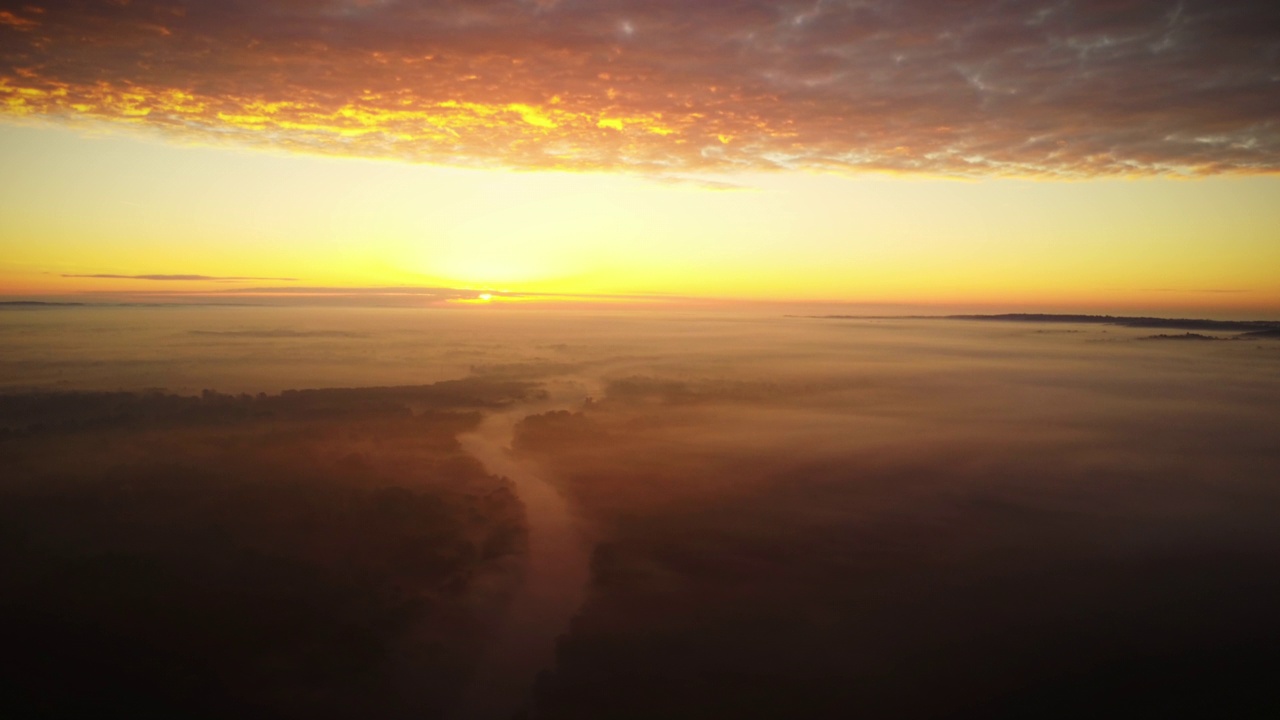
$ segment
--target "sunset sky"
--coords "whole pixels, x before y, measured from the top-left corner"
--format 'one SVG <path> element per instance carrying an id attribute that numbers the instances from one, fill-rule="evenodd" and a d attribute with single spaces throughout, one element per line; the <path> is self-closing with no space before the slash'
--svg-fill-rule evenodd
<path id="1" fill-rule="evenodd" d="M 86 299 L 301 298 L 334 294 L 422 303 L 572 299 L 614 302 L 731 299 L 1270 315 L 1280 313 L 1280 9 L 1276 2 L 1154 2 L 1145 0 L 696 2 L 664 0 L 138 0 L 42 2 L 0 2 L 0 296 Z"/>

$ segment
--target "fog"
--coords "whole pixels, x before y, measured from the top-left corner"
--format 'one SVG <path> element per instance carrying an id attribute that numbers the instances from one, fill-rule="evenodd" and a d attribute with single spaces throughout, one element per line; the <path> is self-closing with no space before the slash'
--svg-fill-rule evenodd
<path id="1" fill-rule="evenodd" d="M 89 307 L 0 311 L 0 445 L 5 513 L 6 615 L 34 648 L 20 708 L 114 705 L 199 715 L 203 707 L 267 716 L 480 717 L 1034 717 L 1126 712 L 1275 713 L 1280 601 L 1280 341 L 1214 329 L 1195 338 L 1110 323 L 903 318 L 810 318 L 737 314 L 501 310 Z M 291 617 L 304 607 L 306 621 L 252 643 L 243 618 Z M 119 672 L 93 673 L 105 656 L 128 660 Z M 338 627 L 361 638 L 354 646 L 332 639 Z M 210 628 L 226 627 L 230 640 L 213 642 Z M 121 598 L 101 607 L 85 594 Z"/>

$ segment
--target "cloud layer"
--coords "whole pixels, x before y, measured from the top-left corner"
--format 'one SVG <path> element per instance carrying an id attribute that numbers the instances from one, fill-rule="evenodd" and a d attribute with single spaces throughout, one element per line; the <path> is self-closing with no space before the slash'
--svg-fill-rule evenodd
<path id="1" fill-rule="evenodd" d="M 111 274 L 62 274 L 64 278 L 122 279 L 135 280 L 170 281 L 215 281 L 220 282 L 258 280 L 293 281 L 297 278 L 240 276 L 214 276 L 194 274 L 155 274 L 133 275 Z"/>
<path id="2" fill-rule="evenodd" d="M 675 2 L 671 0 L 499 0 L 420 2 L 405 0 L 66 1 L 38 3 L 0 2 L 0 107 L 9 115 L 104 119 L 147 125 L 202 139 L 218 137 L 301 150 L 461 165 L 632 171 L 656 174 L 797 168 L 841 171 L 884 170 L 962 175 L 1082 176 L 1276 171 L 1280 166 L 1280 40 L 1280 6 L 1266 2 L 1105 0 L 917 2 Z"/>

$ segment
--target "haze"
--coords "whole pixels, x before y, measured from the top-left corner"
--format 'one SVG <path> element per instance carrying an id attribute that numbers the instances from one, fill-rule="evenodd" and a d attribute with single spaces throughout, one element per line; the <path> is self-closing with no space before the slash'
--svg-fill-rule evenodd
<path id="1" fill-rule="evenodd" d="M 1272 713 L 1280 587 L 1271 571 L 1280 543 L 1276 398 L 1280 397 L 1280 344 L 1232 331 L 1180 333 L 1099 323 L 629 313 L 471 312 L 391 309 L 10 307 L 3 312 L 5 516 L 5 621 L 27 658 L 7 703 L 20 714 L 104 706 L 197 716 L 418 717 L 845 717 L 1072 716 L 1101 704 L 1118 711 Z"/>

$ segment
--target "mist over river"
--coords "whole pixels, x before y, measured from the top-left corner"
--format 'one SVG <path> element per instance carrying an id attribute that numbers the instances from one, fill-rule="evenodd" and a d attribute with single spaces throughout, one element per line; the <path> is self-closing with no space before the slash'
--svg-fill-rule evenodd
<path id="1" fill-rule="evenodd" d="M 1278 710 L 1272 683 L 1280 668 L 1280 443 L 1280 341 L 1219 330 L 1156 330 L 1094 322 L 792 317 L 754 312 L 266 307 L 6 307 L 0 310 L 0 536 L 4 630 L 32 649 L 3 713 L 75 712 L 91 706 L 191 716 L 295 717 L 612 718 L 1074 717 L 1087 710 L 1267 714 Z"/>

